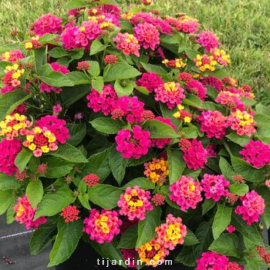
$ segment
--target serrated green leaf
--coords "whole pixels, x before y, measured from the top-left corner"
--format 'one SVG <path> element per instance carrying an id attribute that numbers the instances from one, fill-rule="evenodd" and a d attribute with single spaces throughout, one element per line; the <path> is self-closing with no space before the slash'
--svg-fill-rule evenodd
<path id="1" fill-rule="evenodd" d="M 136 244 L 136 246 L 137 248 L 153 239 L 154 238 L 156 234 L 155 230 L 160 224 L 161 210 L 159 207 L 155 207 L 153 210 L 146 213 L 146 218 L 138 223 L 138 238 Z"/>
<path id="2" fill-rule="evenodd" d="M 75 250 L 82 235 L 83 231 L 83 224 L 82 220 L 79 220 L 68 223 L 66 223 L 62 220 L 59 220 L 57 227 L 58 227 L 58 234 L 57 234 L 55 242 L 52 249 L 50 253 L 50 262 L 47 267 L 51 267 L 59 264 L 67 260 L 72 254 Z"/>
<path id="3" fill-rule="evenodd" d="M 14 196 L 12 190 L 6 190 L 8 191 L 2 190 L 0 190 L 0 215 L 4 214 L 7 210 L 13 201 L 14 200 Z"/>
<path id="4" fill-rule="evenodd" d="M 223 204 L 219 204 L 215 216 L 212 229 L 213 231 L 214 240 L 215 239 L 217 239 L 220 235 L 227 227 L 230 224 L 231 220 L 232 208 L 230 207 L 228 207 Z"/>
<path id="5" fill-rule="evenodd" d="M 123 192 L 122 190 L 116 187 L 108 185 L 100 184 L 99 185 L 91 187 L 89 187 L 88 192 L 89 200 L 93 202 L 95 204 L 105 209 L 112 209 L 116 207 L 117 207 L 117 203 L 120 198 L 120 196 Z"/>
<path id="6" fill-rule="evenodd" d="M 107 134 L 115 134 L 120 130 L 124 127 L 123 126 L 120 121 L 114 120 L 111 118 L 103 117 L 99 117 L 90 122 L 93 127 L 98 131 Z"/>
<path id="7" fill-rule="evenodd" d="M 114 86 L 114 88 L 116 92 L 118 97 L 125 96 L 130 96 L 132 93 L 135 86 L 136 85 L 132 82 L 128 82 L 126 86 L 121 85 L 121 81 L 120 80 L 116 80 Z"/>
<path id="8" fill-rule="evenodd" d="M 168 149 L 167 151 L 168 157 L 169 174 L 169 178 L 170 184 L 172 184 L 180 179 L 186 166 L 186 164 L 183 159 L 183 153 L 177 150 L 172 150 Z"/>
<path id="9" fill-rule="evenodd" d="M 6 174 L 0 172 L 0 190 L 13 190 L 18 188 L 22 185 L 21 184 L 14 176 L 10 176 Z"/>
<path id="10" fill-rule="evenodd" d="M 230 180 L 232 180 L 233 176 L 236 175 L 236 174 L 232 167 L 226 159 L 220 156 L 219 165 L 220 169 L 222 173 L 225 178 L 225 179 Z"/>
<path id="11" fill-rule="evenodd" d="M 122 189 L 126 189 L 127 187 L 131 187 L 138 186 L 142 189 L 146 190 L 151 189 L 155 189 L 155 184 L 148 179 L 149 178 L 140 177 L 138 178 L 136 178 L 130 181 L 122 187 Z"/>
<path id="12" fill-rule="evenodd" d="M 135 248 L 138 235 L 138 225 L 134 225 L 130 227 L 123 233 L 118 246 L 118 249 L 122 248 L 127 249 L 131 249 Z"/>
<path id="13" fill-rule="evenodd" d="M 226 137 L 233 142 L 243 147 L 245 145 L 249 143 L 251 139 L 251 138 L 245 135 L 240 136 L 234 133 L 232 133 L 226 136 Z"/>
<path id="14" fill-rule="evenodd" d="M 33 155 L 33 153 L 29 150 L 25 148 L 22 149 L 22 150 L 17 156 L 15 160 L 15 164 L 21 173 L 23 171 Z"/>
<path id="15" fill-rule="evenodd" d="M 101 51 L 104 51 L 107 47 L 107 46 L 101 43 L 100 40 L 97 39 L 93 41 L 91 45 L 90 52 L 90 56 L 94 55 Z"/>
<path id="16" fill-rule="evenodd" d="M 26 189 L 26 191 L 27 197 L 33 208 L 34 208 L 41 202 L 44 192 L 42 182 L 39 180 L 35 180 L 37 181 L 31 181 L 28 185 Z"/>
<path id="17" fill-rule="evenodd" d="M 104 84 L 103 77 L 99 77 L 101 76 L 93 78 L 92 79 L 91 84 L 92 82 L 92 88 L 97 91 L 97 92 L 102 93 L 104 86 Z"/>
<path id="18" fill-rule="evenodd" d="M 244 196 L 249 190 L 249 186 L 245 184 L 240 184 L 234 183 L 236 184 L 231 184 L 229 187 L 230 192 L 239 196 Z"/>
<path id="19" fill-rule="evenodd" d="M 199 242 L 199 241 L 196 236 L 191 230 L 187 229 L 187 234 L 185 238 L 184 239 L 184 244 L 182 245 L 187 246 L 192 246 L 200 243 Z"/>
<path id="20" fill-rule="evenodd" d="M 216 203 L 214 200 L 210 199 L 206 199 L 202 205 L 202 215 L 204 215 L 214 207 Z"/>

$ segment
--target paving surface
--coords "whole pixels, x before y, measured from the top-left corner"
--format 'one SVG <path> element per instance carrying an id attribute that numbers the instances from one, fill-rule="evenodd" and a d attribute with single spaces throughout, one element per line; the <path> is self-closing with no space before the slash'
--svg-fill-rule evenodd
<path id="1" fill-rule="evenodd" d="M 0 270 L 39 270 L 54 269 L 52 268 L 47 268 L 49 253 L 49 248 L 45 250 L 40 254 L 35 256 L 30 255 L 29 247 L 29 243 L 32 233 L 28 231 L 22 226 L 18 224 L 6 225 L 4 217 L 0 217 Z"/>

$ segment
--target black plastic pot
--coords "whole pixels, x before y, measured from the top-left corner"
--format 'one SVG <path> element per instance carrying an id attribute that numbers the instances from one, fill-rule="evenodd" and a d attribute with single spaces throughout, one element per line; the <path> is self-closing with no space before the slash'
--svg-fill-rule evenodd
<path id="1" fill-rule="evenodd" d="M 100 256 L 90 245 L 83 242 L 80 242 L 76 250 L 73 254 L 70 259 L 67 260 L 67 261 L 60 265 L 56 266 L 55 270 L 86 270 L 90 269 L 105 270 L 111 269 L 120 270 L 124 270 L 124 268 L 120 266 L 107 265 L 107 260 L 104 260 L 103 266 L 102 264 L 102 260 Z M 180 264 L 176 264 L 172 265 L 165 265 L 159 266 L 155 268 L 149 267 L 144 267 L 141 269 L 145 270 L 149 269 L 162 270 L 193 270 L 193 268 L 189 268 Z M 130 269 L 130 270 L 135 268 L 127 268 Z M 98 264 L 98 260 L 99 258 L 99 262 Z"/>

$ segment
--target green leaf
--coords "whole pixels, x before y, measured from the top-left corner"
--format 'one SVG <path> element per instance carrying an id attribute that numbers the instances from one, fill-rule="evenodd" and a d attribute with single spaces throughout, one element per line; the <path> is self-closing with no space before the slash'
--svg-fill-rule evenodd
<path id="1" fill-rule="evenodd" d="M 112 173 L 115 179 L 119 185 L 120 185 L 125 176 L 126 168 L 128 164 L 129 160 L 123 158 L 122 153 L 119 152 L 115 150 L 112 150 L 109 157 L 109 165 Z"/>
<path id="2" fill-rule="evenodd" d="M 31 238 L 30 243 L 30 249 L 31 255 L 36 255 L 40 253 L 49 243 L 53 241 L 54 236 L 56 235 L 57 231 L 56 225 L 49 223 L 45 223 L 47 224 L 41 224 L 38 229 L 39 230 L 35 230 Z"/>
<path id="3" fill-rule="evenodd" d="M 138 223 L 138 238 L 136 244 L 136 248 L 137 248 L 153 239 L 154 238 L 156 234 L 155 230 L 160 224 L 161 210 L 159 207 L 155 207 L 153 210 L 146 213 L 146 218 Z"/>
<path id="4" fill-rule="evenodd" d="M 44 192 L 42 182 L 39 180 L 35 180 L 37 181 L 31 181 L 28 185 L 26 191 L 27 196 L 33 208 L 34 208 L 41 202 Z"/>
<path id="5" fill-rule="evenodd" d="M 84 124 L 68 124 L 67 127 L 69 128 L 69 132 L 71 137 L 70 138 L 67 142 L 72 145 L 75 146 L 76 146 L 81 143 L 81 142 L 84 138 L 86 134 L 86 125 Z"/>
<path id="6" fill-rule="evenodd" d="M 68 10 L 72 9 L 76 9 L 81 7 L 85 7 L 86 5 L 84 1 L 82 0 L 73 0 L 67 3 L 65 8 Z"/>
<path id="7" fill-rule="evenodd" d="M 105 209 L 112 209 L 116 207 L 117 207 L 117 203 L 120 198 L 120 196 L 123 192 L 122 190 L 116 187 L 108 185 L 100 184 L 96 186 L 94 186 L 89 188 L 88 192 L 89 200 L 93 202 L 95 204 Z"/>
<path id="8" fill-rule="evenodd" d="M 244 196 L 249 190 L 249 186 L 245 184 L 241 184 L 235 183 L 236 184 L 231 184 L 229 187 L 230 192 L 239 196 Z"/>
<path id="9" fill-rule="evenodd" d="M 90 122 L 93 127 L 98 131 L 107 134 L 115 134 L 120 130 L 123 128 L 121 122 L 116 120 L 114 120 L 111 118 L 103 117 L 99 117 Z"/>
<path id="10" fill-rule="evenodd" d="M 46 63 L 47 56 L 46 55 L 46 48 L 44 47 L 40 47 L 42 48 L 39 48 L 35 50 L 34 51 L 35 66 L 36 70 L 37 73 L 40 74 L 42 70 L 42 68 Z M 50 38 L 49 38 L 50 40 L 52 39 Z"/>
<path id="11" fill-rule="evenodd" d="M 105 82 L 109 82 L 117 80 L 122 80 L 132 78 L 134 78 L 142 74 L 136 69 L 130 65 L 124 62 L 119 62 L 111 66 L 108 67 L 110 67 L 106 74 L 105 73 L 104 80 Z"/>
<path id="12" fill-rule="evenodd" d="M 197 138 L 198 136 L 198 131 L 196 127 L 194 126 L 190 127 L 184 127 L 181 131 L 182 134 L 183 132 L 184 138 L 190 139 L 193 138 Z"/>
<path id="13" fill-rule="evenodd" d="M 200 243 L 199 242 L 199 241 L 195 235 L 191 230 L 187 229 L 187 234 L 185 238 L 184 239 L 184 244 L 182 245 L 187 246 L 192 246 Z"/>
<path id="14" fill-rule="evenodd" d="M 15 108 L 24 102 L 29 98 L 31 97 L 31 95 L 27 95 L 27 93 L 21 90 L 17 90 L 15 91 L 9 92 L 5 94 L 0 96 L 0 121 L 2 121 L 6 115 L 10 114 Z"/>
<path id="15" fill-rule="evenodd" d="M 93 155 L 88 159 L 88 163 L 84 166 L 83 170 L 83 174 L 86 175 L 90 173 L 93 173 L 99 176 L 101 178 L 100 179 L 101 184 L 107 177 L 110 173 L 109 160 L 109 154 L 111 150 L 111 148 L 109 148 L 101 152 L 97 153 Z"/>
<path id="16" fill-rule="evenodd" d="M 66 175 L 73 169 L 74 165 L 74 164 L 71 163 L 61 159 L 53 157 L 43 160 L 48 166 L 46 173 L 46 177 L 51 178 L 58 178 Z"/>
<path id="17" fill-rule="evenodd" d="M 141 62 L 141 64 L 146 71 L 149 72 L 154 72 L 158 74 L 166 74 L 167 72 L 164 68 L 159 65 L 155 65 Z"/>
<path id="18" fill-rule="evenodd" d="M 213 229 L 212 227 L 214 239 L 217 239 L 220 235 L 227 227 L 230 224 L 231 220 L 232 208 L 230 207 L 228 207 L 223 204 L 219 204 L 215 216 L 213 224 Z"/>
<path id="19" fill-rule="evenodd" d="M 201 99 L 194 95 L 188 94 L 185 99 L 183 99 L 182 103 L 190 106 L 196 108 L 202 109 L 203 107 L 203 103 Z"/>
<path id="20" fill-rule="evenodd" d="M 253 168 L 250 164 L 243 160 L 232 156 L 231 158 L 233 167 L 236 172 L 244 177 L 247 181 L 254 182 L 260 182 L 264 181 L 264 174 L 262 170 L 257 169 Z"/>
<path id="21" fill-rule="evenodd" d="M 13 190 L 18 188 L 22 185 L 21 184 L 14 176 L 10 176 L 6 174 L 0 172 L 0 190 L 8 190 L 12 189 Z"/>
<path id="22" fill-rule="evenodd" d="M 159 193 L 164 196 L 165 196 L 165 200 L 167 204 L 173 208 L 177 209 L 178 210 L 179 210 L 179 206 L 175 203 L 171 201 L 169 197 L 170 197 L 171 193 L 169 189 L 169 186 L 165 185 L 163 185 L 160 190 Z"/>
<path id="23" fill-rule="evenodd" d="M 134 225 L 130 227 L 123 233 L 118 246 L 118 249 L 122 248 L 127 249 L 131 249 L 135 248 L 138 235 L 138 225 Z"/>
<path id="24" fill-rule="evenodd" d="M 66 78 L 67 78 L 71 81 L 73 85 L 86 85 L 90 84 L 90 79 L 82 72 L 76 71 L 72 71 L 74 72 L 71 72 L 67 74 L 66 73 Z"/>
<path id="25" fill-rule="evenodd" d="M 100 93 L 102 93 L 104 85 L 103 77 L 95 77 L 97 78 L 92 78 L 92 81 L 91 81 L 93 89 Z"/>
<path id="26" fill-rule="evenodd" d="M 186 166 L 186 164 L 183 159 L 183 153 L 177 150 L 172 150 L 168 149 L 167 151 L 168 157 L 169 174 L 169 178 L 170 184 L 172 184 L 180 179 Z"/>
<path id="27" fill-rule="evenodd" d="M 88 61 L 88 62 L 90 66 L 90 70 L 87 71 L 92 75 L 90 76 L 97 77 L 100 75 L 100 66 L 98 62 L 96 61 Z"/>
<path id="28" fill-rule="evenodd" d="M 265 202 L 265 209 L 263 215 L 263 219 L 268 230 L 270 227 L 270 191 L 269 189 L 264 187 L 259 187 L 261 188 L 257 188 L 256 190 L 263 198 Z"/>
<path id="29" fill-rule="evenodd" d="M 58 45 L 59 47 L 59 42 L 55 41 L 60 37 L 55 34 L 44 34 L 44 35 L 40 37 L 39 42 L 42 45 L 49 45 L 47 44 Z M 38 51 L 42 49 L 44 50 L 44 57 L 45 55 L 44 63 L 46 63 L 46 47 L 41 47 L 43 48 L 36 49 L 34 50 L 34 54 L 37 50 Z M 36 58 L 36 53 L 35 55 L 35 60 Z"/>
<path id="30" fill-rule="evenodd" d="M 82 98 L 89 94 L 90 85 L 81 85 L 79 88 L 78 86 L 72 87 L 64 88 L 62 92 L 60 94 L 62 100 L 65 107 L 69 107 L 70 106 Z"/>
<path id="31" fill-rule="evenodd" d="M 259 127 L 264 127 L 269 128 L 270 124 L 270 116 L 262 114 L 256 114 L 255 116 L 254 114 L 254 119 L 256 122 L 256 126 Z"/>
<path id="32" fill-rule="evenodd" d="M 209 248 L 209 250 L 216 252 L 216 253 L 228 256 L 232 256 L 238 258 L 239 258 L 239 250 L 238 252 L 239 246 L 239 242 L 238 237 L 234 234 L 229 234 L 227 233 L 220 236 L 220 237 L 213 242 Z"/>
<path id="33" fill-rule="evenodd" d="M 80 193 L 78 197 L 79 200 L 84 208 L 89 209 L 87 210 L 91 209 L 89 201 L 88 194 L 86 194 Z"/>
<path id="34" fill-rule="evenodd" d="M 206 199 L 202 205 L 202 215 L 204 215 L 213 208 L 216 204 L 216 202 L 214 200 L 210 199 Z"/>
<path id="35" fill-rule="evenodd" d="M 145 123 L 143 125 L 143 129 L 148 131 L 151 133 L 151 137 L 152 139 L 157 138 L 178 138 L 179 136 L 172 127 L 160 121 L 156 120 L 151 120 L 153 121 L 145 121 Z"/>
<path id="36" fill-rule="evenodd" d="M 226 137 L 233 142 L 243 147 L 245 145 L 249 143 L 251 139 L 251 138 L 245 135 L 240 136 L 235 133 L 232 133 L 226 136 Z"/>
<path id="37" fill-rule="evenodd" d="M 14 196 L 12 191 L 11 190 L 3 191 L 5 190 L 0 190 L 0 215 L 3 215 L 7 210 L 13 201 L 14 200 Z"/>
<path id="38" fill-rule="evenodd" d="M 220 169 L 222 173 L 225 178 L 225 179 L 230 180 L 232 180 L 233 176 L 236 175 L 236 174 L 232 167 L 226 159 L 220 156 L 219 165 Z"/>
<path id="39" fill-rule="evenodd" d="M 25 148 L 23 148 L 23 149 L 17 156 L 15 160 L 15 164 L 21 173 L 23 171 L 33 155 L 33 153 L 29 150 Z"/>
<path id="40" fill-rule="evenodd" d="M 134 83 L 130 81 L 131 82 L 127 82 L 126 86 L 122 86 L 120 80 L 116 80 L 114 86 L 116 92 L 118 97 L 125 96 L 130 96 L 132 93 L 135 86 L 135 84 Z"/>
<path id="41" fill-rule="evenodd" d="M 143 164 L 148 161 L 149 161 L 156 156 L 155 153 L 151 152 L 148 152 L 148 154 L 143 156 L 139 159 L 137 159 L 133 158 L 129 159 L 129 162 L 128 167 L 132 167 L 137 166 Z"/>
<path id="42" fill-rule="evenodd" d="M 56 47 L 54 48 L 48 52 L 49 55 L 54 58 L 59 58 L 64 57 L 69 55 L 67 51 L 63 48 L 60 47 Z"/>
<path id="43" fill-rule="evenodd" d="M 257 261 L 253 259 L 255 258 L 246 256 L 245 259 L 246 261 L 245 270 L 261 270 L 262 268 L 260 267 L 260 263 Z"/>
<path id="44" fill-rule="evenodd" d="M 50 253 L 50 262 L 47 267 L 51 267 L 59 264 L 67 260 L 72 254 L 75 250 L 82 235 L 83 231 L 83 222 L 80 220 L 74 221 L 69 223 L 65 223 L 63 220 L 59 220 L 57 227 L 58 227 L 58 234 L 57 234 L 55 242 L 52 249 Z"/>
<path id="45" fill-rule="evenodd" d="M 90 52 L 90 56 L 94 55 L 101 51 L 104 51 L 107 47 L 107 46 L 101 43 L 100 40 L 97 39 L 93 41 L 91 45 Z"/>
<path id="46" fill-rule="evenodd" d="M 232 224 L 236 229 L 238 231 L 242 234 L 244 238 L 248 239 L 253 245 L 254 243 L 254 248 L 256 245 L 263 246 L 264 246 L 262 236 L 259 232 L 257 228 L 257 225 L 254 225 L 254 224 L 250 226 L 246 224 L 246 222 L 241 218 L 243 217 L 234 213 L 233 212 Z"/>
<path id="47" fill-rule="evenodd" d="M 73 203 L 76 199 L 73 195 L 73 192 L 67 187 L 63 187 L 58 189 L 54 192 L 50 192 L 46 194 L 45 195 L 39 205 L 35 216 L 35 220 L 42 216 L 53 216 L 57 214 L 63 210 L 64 208 Z"/>
<path id="48" fill-rule="evenodd" d="M 138 186 L 142 189 L 146 190 L 151 189 L 155 189 L 155 184 L 148 179 L 143 177 L 138 177 L 140 178 L 136 178 L 130 181 L 122 187 L 122 189 L 126 189 L 128 187 L 133 187 L 137 185 Z"/>
<path id="49" fill-rule="evenodd" d="M 268 107 L 265 106 L 260 103 L 256 105 L 256 112 L 259 114 L 267 115 L 270 116 L 270 112 Z"/>
<path id="50" fill-rule="evenodd" d="M 117 243 L 116 240 L 115 240 L 110 243 L 106 243 L 100 244 L 94 241 L 89 242 L 94 249 L 94 250 L 104 258 L 109 258 L 107 259 L 115 261 L 119 264 L 126 268 L 123 258 L 120 251 L 117 247 Z"/>
<path id="51" fill-rule="evenodd" d="M 50 155 L 57 157 L 70 162 L 79 163 L 88 163 L 88 161 L 80 150 L 71 145 L 66 143 L 66 144 L 58 146 L 58 150 L 54 152 L 50 152 Z"/>

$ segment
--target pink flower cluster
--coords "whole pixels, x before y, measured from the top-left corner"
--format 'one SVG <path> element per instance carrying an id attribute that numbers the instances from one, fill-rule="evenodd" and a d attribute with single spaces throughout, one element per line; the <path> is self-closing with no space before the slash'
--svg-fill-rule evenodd
<path id="1" fill-rule="evenodd" d="M 218 201 L 219 201 L 222 196 L 227 196 L 229 193 L 228 188 L 230 184 L 230 182 L 225 179 L 223 175 L 216 175 L 204 174 L 201 184 L 205 193 L 205 197 L 208 199 L 212 199 L 217 202 Z"/>
<path id="2" fill-rule="evenodd" d="M 193 94 L 199 97 L 203 102 L 206 97 L 206 94 L 207 90 L 203 85 L 201 82 L 191 79 L 193 80 L 188 81 L 186 85 L 185 89 L 192 94 Z"/>
<path id="3" fill-rule="evenodd" d="M 35 220 L 34 219 L 35 214 L 36 212 L 36 208 L 33 208 L 30 203 L 27 197 L 27 195 L 24 195 L 24 197 L 19 197 L 17 201 L 17 203 L 14 207 L 14 210 L 16 214 L 15 219 L 15 220 L 21 224 L 24 224 L 27 230 L 30 230 L 31 228 L 38 229 L 38 228 L 40 225 L 41 224 L 45 224 L 47 220 L 46 219 L 45 217 L 41 217 Z"/>
<path id="4" fill-rule="evenodd" d="M 60 215 L 63 217 L 65 222 L 68 223 L 75 221 L 79 219 L 79 215 L 80 211 L 78 210 L 76 206 L 73 206 L 69 205 L 69 206 L 63 209 Z"/>
<path id="5" fill-rule="evenodd" d="M 112 104 L 112 112 L 111 112 L 113 120 L 118 119 L 122 119 L 124 116 L 129 123 L 141 122 L 142 120 L 142 115 L 144 111 L 144 103 L 139 100 L 137 96 L 130 97 L 126 96 L 122 96 Z"/>
<path id="6" fill-rule="evenodd" d="M 126 130 L 120 130 L 115 138 L 115 139 L 117 146 L 116 148 L 118 152 L 122 153 L 123 157 L 128 159 L 134 157 L 132 158 L 138 159 L 147 154 L 149 149 L 151 145 L 150 134 L 150 132 L 142 130 L 143 129 L 139 126 L 137 125 L 132 128 L 132 130 L 124 129 Z"/>
<path id="7" fill-rule="evenodd" d="M 197 35 L 197 40 L 195 41 L 201 45 L 201 46 L 205 48 L 207 52 L 211 52 L 209 51 L 213 48 L 219 47 L 220 43 L 217 37 L 213 32 L 209 31 L 203 31 Z"/>
<path id="8" fill-rule="evenodd" d="M 90 237 L 90 239 L 95 241 L 100 244 L 101 244 L 105 242 L 110 242 L 113 240 L 114 236 L 118 235 L 120 232 L 120 227 L 122 223 L 121 219 L 118 217 L 118 213 L 116 211 L 104 210 L 100 211 L 96 209 L 92 209 L 91 211 L 90 209 L 90 216 L 84 220 L 84 230 Z"/>
<path id="9" fill-rule="evenodd" d="M 108 84 L 109 85 L 104 85 L 102 93 L 97 92 L 95 89 L 91 89 L 91 93 L 87 95 L 88 104 L 86 105 L 90 108 L 95 112 L 99 112 L 100 111 L 105 115 L 109 115 L 112 111 L 113 106 L 116 101 L 118 98 L 116 93 L 112 85 Z"/>
<path id="10" fill-rule="evenodd" d="M 56 62 L 54 62 L 50 64 L 51 67 L 53 71 L 58 72 L 59 72 L 65 75 L 69 73 L 70 72 L 66 66 L 62 66 L 58 63 Z"/>
<path id="11" fill-rule="evenodd" d="M 259 216 L 263 214 L 265 209 L 265 205 L 264 200 L 256 191 L 252 190 L 244 195 L 245 196 L 240 197 L 242 204 L 241 206 L 237 206 L 235 210 L 235 213 L 243 216 L 243 220 L 245 220 L 246 221 L 248 225 L 252 225 L 254 222 L 258 222 L 259 220 Z"/>
<path id="12" fill-rule="evenodd" d="M 156 147 L 160 149 L 164 148 L 166 144 L 167 145 L 170 144 L 172 140 L 171 138 L 163 138 L 159 139 L 151 139 L 151 145 L 152 147 Z M 170 118 L 164 118 L 160 116 L 156 117 L 155 120 L 157 120 L 168 125 L 174 129 L 176 130 L 176 127 L 172 122 Z"/>
<path id="13" fill-rule="evenodd" d="M 188 16 L 184 15 L 178 19 L 171 17 L 167 17 L 166 20 L 168 23 L 178 31 L 180 31 L 186 33 L 194 33 L 198 31 L 198 28 L 200 25 L 197 20 Z"/>
<path id="14" fill-rule="evenodd" d="M 205 132 L 208 138 L 213 138 L 213 137 L 221 140 L 223 139 L 226 133 L 226 128 L 228 127 L 227 118 L 224 116 L 218 111 L 213 111 L 207 110 L 209 111 L 203 111 L 201 115 L 197 117 L 198 122 L 199 120 L 200 126 L 202 131 Z"/>
<path id="15" fill-rule="evenodd" d="M 171 214 L 169 214 L 166 218 L 166 223 L 161 224 L 160 226 L 156 228 L 157 238 L 157 242 L 166 249 L 173 250 L 175 249 L 176 245 L 184 243 L 184 239 L 187 234 L 187 230 L 186 226 L 182 223 L 182 219 L 180 217 L 176 218 Z"/>
<path id="16" fill-rule="evenodd" d="M 201 142 L 194 139 L 191 142 L 185 139 L 181 139 L 179 145 L 180 147 L 183 152 L 184 153 L 183 158 L 186 163 L 188 168 L 191 169 L 196 170 L 204 167 L 207 161 L 208 152 L 207 151 L 203 146 Z M 186 147 L 183 147 L 183 142 L 185 142 Z"/>
<path id="17" fill-rule="evenodd" d="M 236 108 L 240 110 L 244 110 L 244 104 L 241 99 L 240 95 L 238 93 L 234 93 L 227 91 L 221 91 L 218 95 L 215 101 L 223 105 L 227 105 L 230 109 L 232 109 Z"/>
<path id="18" fill-rule="evenodd" d="M 150 192 L 139 188 L 138 186 L 134 186 L 132 189 L 132 187 L 128 187 L 123 194 L 122 193 L 118 202 L 118 207 L 119 205 L 120 209 L 119 213 L 124 216 L 127 216 L 129 220 L 135 220 L 133 219 L 143 220 L 145 219 L 146 211 L 150 211 L 154 209 L 150 201 Z"/>
<path id="19" fill-rule="evenodd" d="M 150 93 L 154 92 L 155 89 L 163 85 L 164 83 L 161 77 L 156 74 L 157 73 L 151 72 L 145 72 L 147 73 L 143 73 L 142 77 L 138 80 L 137 80 L 136 84 L 139 86 L 145 87 L 149 92 Z"/>
<path id="20" fill-rule="evenodd" d="M 171 193 L 169 197 L 171 200 L 179 205 L 181 211 L 184 211 L 190 208 L 195 209 L 197 205 L 201 200 L 202 202 L 202 195 L 201 197 L 202 188 L 199 182 L 195 181 L 194 180 L 194 179 L 188 176 L 182 176 L 179 180 L 171 185 L 169 189 Z"/>
<path id="21" fill-rule="evenodd" d="M 41 128 L 45 128 L 50 131 L 54 134 L 58 142 L 62 144 L 66 143 L 66 142 L 70 137 L 68 128 L 66 126 L 66 121 L 62 119 L 59 119 L 57 116 L 53 115 L 47 115 L 36 121 L 36 126 L 40 127 Z"/>
<path id="22" fill-rule="evenodd" d="M 86 184 L 89 187 L 98 185 L 100 178 L 101 177 L 99 177 L 95 174 L 91 173 L 87 175 L 83 178 L 83 180 Z"/>
<path id="23" fill-rule="evenodd" d="M 245 145 L 242 151 L 240 151 L 240 153 L 243 157 L 243 159 L 251 164 L 255 167 L 258 168 L 264 167 L 264 166 L 269 164 L 270 162 L 270 149 L 269 145 L 263 143 L 259 141 L 256 141 L 252 140 L 247 144 Z"/>
<path id="24" fill-rule="evenodd" d="M 141 23 L 134 27 L 135 35 L 141 46 L 145 49 L 151 48 L 150 49 L 154 51 L 159 44 L 160 42 L 159 36 L 159 32 L 155 26 L 151 24 L 147 23 Z"/>
<path id="25" fill-rule="evenodd" d="M 15 160 L 17 156 L 21 150 L 21 144 L 20 140 L 15 139 L 11 140 L 8 140 L 4 138 L 0 143 L 0 171 L 6 174 L 11 176 L 18 170 L 16 166 L 15 165 Z"/>
<path id="26" fill-rule="evenodd" d="M 196 270 L 220 270 L 227 270 L 228 265 L 229 263 L 229 259 L 224 255 L 220 255 L 214 252 L 210 251 L 202 253 L 202 254 L 200 258 L 196 260 L 197 265 Z"/>
<path id="27" fill-rule="evenodd" d="M 182 103 L 182 99 L 186 98 L 185 97 L 184 93 L 184 89 L 182 89 L 179 83 L 171 82 L 167 82 L 155 89 L 155 100 L 160 102 L 166 104 L 169 109 L 173 109 L 174 108 L 178 105 Z"/>
<path id="28" fill-rule="evenodd" d="M 1 55 L 0 54 L 0 59 L 1 61 L 5 61 L 14 63 L 18 61 L 19 59 L 23 59 L 24 57 L 23 52 L 20 50 L 13 50 L 9 51 Z"/>
<path id="29" fill-rule="evenodd" d="M 56 16 L 49 13 L 49 14 L 42 15 L 42 16 L 35 21 L 31 27 L 31 29 L 34 33 L 36 35 L 41 36 L 45 34 L 59 34 L 62 32 L 62 28 L 61 23 L 62 23 L 62 19 Z"/>
<path id="30" fill-rule="evenodd" d="M 112 40 L 117 43 L 117 49 L 122 50 L 124 54 L 128 55 L 133 54 L 138 57 L 140 56 L 139 50 L 140 48 L 139 42 L 135 36 L 131 34 L 125 33 L 120 33 Z"/>
<path id="31" fill-rule="evenodd" d="M 207 85 L 212 87 L 213 88 L 214 88 L 220 92 L 221 90 L 222 92 L 223 86 L 224 86 L 222 81 L 216 77 L 212 76 L 205 76 L 207 77 L 203 77 L 201 81 L 203 85 L 207 86 Z"/>
<path id="32" fill-rule="evenodd" d="M 137 254 L 135 249 L 121 249 L 121 251 L 123 258 L 126 261 L 124 262 L 128 262 L 127 267 L 130 268 L 136 268 L 137 270 L 136 261 L 136 256 Z"/>

